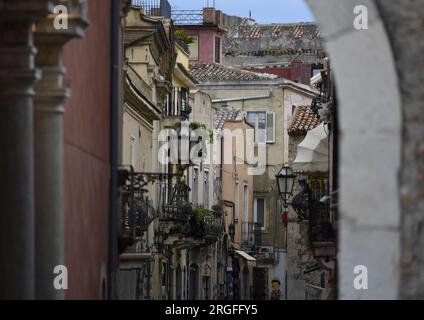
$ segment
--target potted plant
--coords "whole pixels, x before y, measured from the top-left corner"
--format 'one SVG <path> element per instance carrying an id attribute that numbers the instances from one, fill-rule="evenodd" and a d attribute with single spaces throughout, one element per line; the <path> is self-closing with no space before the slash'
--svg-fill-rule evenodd
<path id="1" fill-rule="evenodd" d="M 212 210 L 214 213 L 216 217 L 222 217 L 224 213 L 224 205 L 223 207 L 222 203 L 217 203 L 212 206 Z"/>

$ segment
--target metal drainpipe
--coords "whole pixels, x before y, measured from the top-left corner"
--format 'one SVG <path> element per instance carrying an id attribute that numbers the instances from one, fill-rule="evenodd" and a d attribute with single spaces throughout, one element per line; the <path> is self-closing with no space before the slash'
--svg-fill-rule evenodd
<path id="1" fill-rule="evenodd" d="M 119 92 L 119 55 L 120 49 L 119 42 L 120 8 L 120 0 L 112 0 L 111 3 L 111 80 L 110 107 L 110 158 L 109 215 L 109 235 L 108 270 L 108 299 L 116 299 L 116 271 L 118 264 L 117 229 L 117 207 L 118 185 L 118 146 Z"/>
<path id="2" fill-rule="evenodd" d="M 228 207 L 232 207 L 232 223 L 235 228 L 235 203 L 233 201 L 223 200 L 225 206 L 226 205 Z M 231 240 L 234 241 L 234 239 Z"/>

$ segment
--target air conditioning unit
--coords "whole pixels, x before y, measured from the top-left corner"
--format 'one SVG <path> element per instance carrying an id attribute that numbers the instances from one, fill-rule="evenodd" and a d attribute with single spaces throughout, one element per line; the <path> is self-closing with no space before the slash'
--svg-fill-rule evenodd
<path id="1" fill-rule="evenodd" d="M 259 247 L 259 253 L 264 253 L 273 254 L 274 252 L 274 247 L 272 246 L 263 246 Z"/>

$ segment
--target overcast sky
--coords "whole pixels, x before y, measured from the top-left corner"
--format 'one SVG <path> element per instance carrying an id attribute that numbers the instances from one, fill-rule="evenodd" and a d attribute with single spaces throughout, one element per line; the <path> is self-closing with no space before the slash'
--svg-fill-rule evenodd
<path id="1" fill-rule="evenodd" d="M 306 22 L 315 20 L 304 0 L 215 0 L 216 8 L 227 14 L 245 17 L 249 17 L 249 10 L 252 10 L 252 18 L 256 20 L 258 23 L 297 22 Z M 197 10 L 207 6 L 208 0 L 168 0 L 174 9 L 178 9 Z M 209 5 L 213 6 L 213 0 L 209 0 Z"/>

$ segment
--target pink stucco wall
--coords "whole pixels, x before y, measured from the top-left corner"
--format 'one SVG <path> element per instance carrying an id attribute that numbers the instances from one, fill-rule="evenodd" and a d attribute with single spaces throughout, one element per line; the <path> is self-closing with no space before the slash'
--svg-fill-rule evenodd
<path id="1" fill-rule="evenodd" d="M 65 256 L 69 279 L 66 295 L 67 299 L 97 299 L 102 297 L 102 280 L 106 274 L 108 251 L 108 211 L 110 162 L 109 157 L 109 137 L 111 45 L 110 41 L 111 19 L 111 0 L 91 0 L 89 4 L 89 12 L 90 24 L 83 39 L 72 40 L 65 48 L 64 60 L 67 71 L 67 81 L 72 90 L 72 97 L 67 101 L 64 119 L 65 131 L 65 142 L 64 146 L 65 166 Z"/>
<path id="2" fill-rule="evenodd" d="M 219 29 L 215 28 L 193 27 L 189 27 L 191 28 L 183 29 L 190 35 L 195 35 L 199 37 L 199 59 L 196 61 L 192 60 L 191 62 L 196 63 L 204 63 L 215 62 L 215 38 L 217 37 L 221 38 L 221 46 L 220 51 L 221 61 L 222 63 L 222 33 Z"/>

